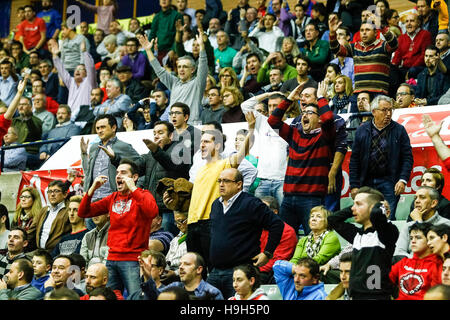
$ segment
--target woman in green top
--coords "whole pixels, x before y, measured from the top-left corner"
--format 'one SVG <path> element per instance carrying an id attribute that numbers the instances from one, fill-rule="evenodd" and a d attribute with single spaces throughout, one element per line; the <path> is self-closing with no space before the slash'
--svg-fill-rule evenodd
<path id="1" fill-rule="evenodd" d="M 320 265 L 327 263 L 330 259 L 339 253 L 341 249 L 339 240 L 334 231 L 328 230 L 328 225 L 327 218 L 332 213 L 323 206 L 316 206 L 311 209 L 309 222 L 309 226 L 311 230 L 310 234 L 304 237 L 300 238 L 296 247 L 293 257 L 289 262 L 297 263 L 299 259 L 306 257 L 312 258 L 314 260 Z"/>

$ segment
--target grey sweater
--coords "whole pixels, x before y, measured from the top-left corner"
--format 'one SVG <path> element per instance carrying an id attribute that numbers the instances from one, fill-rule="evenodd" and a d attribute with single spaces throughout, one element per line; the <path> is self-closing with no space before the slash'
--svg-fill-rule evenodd
<path id="1" fill-rule="evenodd" d="M 0 292 L 0 300 L 8 300 L 12 299 L 17 300 L 40 300 L 42 299 L 42 295 L 41 291 L 34 287 L 29 284 L 14 288 L 13 290 L 9 289 L 1 289 Z"/>
<path id="2" fill-rule="evenodd" d="M 61 52 L 61 59 L 63 63 L 64 68 L 68 71 L 73 71 L 80 64 L 84 64 L 84 58 L 82 53 L 80 47 L 81 42 L 84 41 L 86 45 L 86 51 L 89 52 L 90 48 L 89 42 L 85 36 L 79 34 L 73 39 L 66 39 L 62 41 Z"/>
<path id="3" fill-rule="evenodd" d="M 206 84 L 206 80 L 208 73 L 208 68 L 206 50 L 200 51 L 198 68 L 195 76 L 186 82 L 182 82 L 179 78 L 165 70 L 159 63 L 157 59 L 150 60 L 150 64 L 161 81 L 171 92 L 169 106 L 170 107 L 176 102 L 182 102 L 186 104 L 190 107 L 190 115 L 188 123 L 191 124 L 200 121 L 200 116 L 202 105 L 202 99 Z"/>

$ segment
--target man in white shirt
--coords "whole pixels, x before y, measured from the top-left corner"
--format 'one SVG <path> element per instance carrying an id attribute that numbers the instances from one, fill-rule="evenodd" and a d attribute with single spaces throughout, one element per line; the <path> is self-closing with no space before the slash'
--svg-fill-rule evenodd
<path id="1" fill-rule="evenodd" d="M 259 47 L 263 49 L 269 53 L 276 51 L 276 45 L 278 37 L 284 37 L 284 33 L 282 31 L 279 27 L 274 25 L 276 18 L 273 14 L 266 13 L 263 19 L 261 19 L 258 25 L 249 33 L 249 37 L 256 37 L 259 43 Z M 265 27 L 265 31 L 261 30 Z"/>
<path id="2" fill-rule="evenodd" d="M 267 121 L 268 117 L 260 113 L 255 110 L 257 104 L 268 99 L 268 106 L 269 116 L 285 98 L 280 92 L 267 92 L 251 98 L 245 101 L 241 105 L 243 113 L 253 112 L 256 118 L 255 131 L 255 141 L 254 145 L 258 156 L 258 171 L 257 176 L 260 180 L 259 184 L 255 192 L 255 196 L 259 197 L 266 196 L 272 196 L 276 198 L 278 203 L 282 203 L 283 197 L 283 185 L 287 165 L 288 149 L 288 143 L 278 135 L 270 126 Z"/>

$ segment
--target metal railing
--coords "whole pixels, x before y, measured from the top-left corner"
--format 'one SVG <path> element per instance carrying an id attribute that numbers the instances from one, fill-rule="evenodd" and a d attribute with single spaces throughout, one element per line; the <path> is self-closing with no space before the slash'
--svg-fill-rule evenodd
<path id="1" fill-rule="evenodd" d="M 3 171 L 5 150 L 13 149 L 32 146 L 37 145 L 42 145 L 51 143 L 64 142 L 63 145 L 72 138 L 59 138 L 57 139 L 40 140 L 31 142 L 25 142 L 21 144 L 15 144 L 8 146 L 2 146 L 0 149 L 0 172 L 2 172 Z"/>

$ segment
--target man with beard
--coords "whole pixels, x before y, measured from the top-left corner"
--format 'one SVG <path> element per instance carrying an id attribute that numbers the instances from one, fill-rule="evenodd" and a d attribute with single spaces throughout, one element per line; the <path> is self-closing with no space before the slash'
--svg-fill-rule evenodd
<path id="1" fill-rule="evenodd" d="M 23 258 L 15 261 L 11 266 L 11 268 L 7 275 L 0 282 L 0 300 L 40 300 L 42 297 L 42 293 L 37 289 L 30 284 L 33 278 L 33 268 L 32 263 L 27 259 Z"/>
<path id="2" fill-rule="evenodd" d="M 450 88 L 450 83 L 447 76 L 442 73 L 438 68 L 439 54 L 439 49 L 432 45 L 426 47 L 424 59 L 426 68 L 418 75 L 417 80 L 418 86 L 417 84 L 416 98 L 415 103 L 420 106 L 437 105 L 440 98 Z"/>
<path id="3" fill-rule="evenodd" d="M 94 289 L 99 288 L 105 288 L 108 282 L 108 269 L 103 263 L 97 263 L 90 266 L 89 267 L 86 273 L 86 295 L 80 297 L 80 300 L 89 300 L 90 294 Z M 116 293 L 117 300 L 123 300 L 124 298 L 119 290 L 114 290 L 115 295 Z"/>

